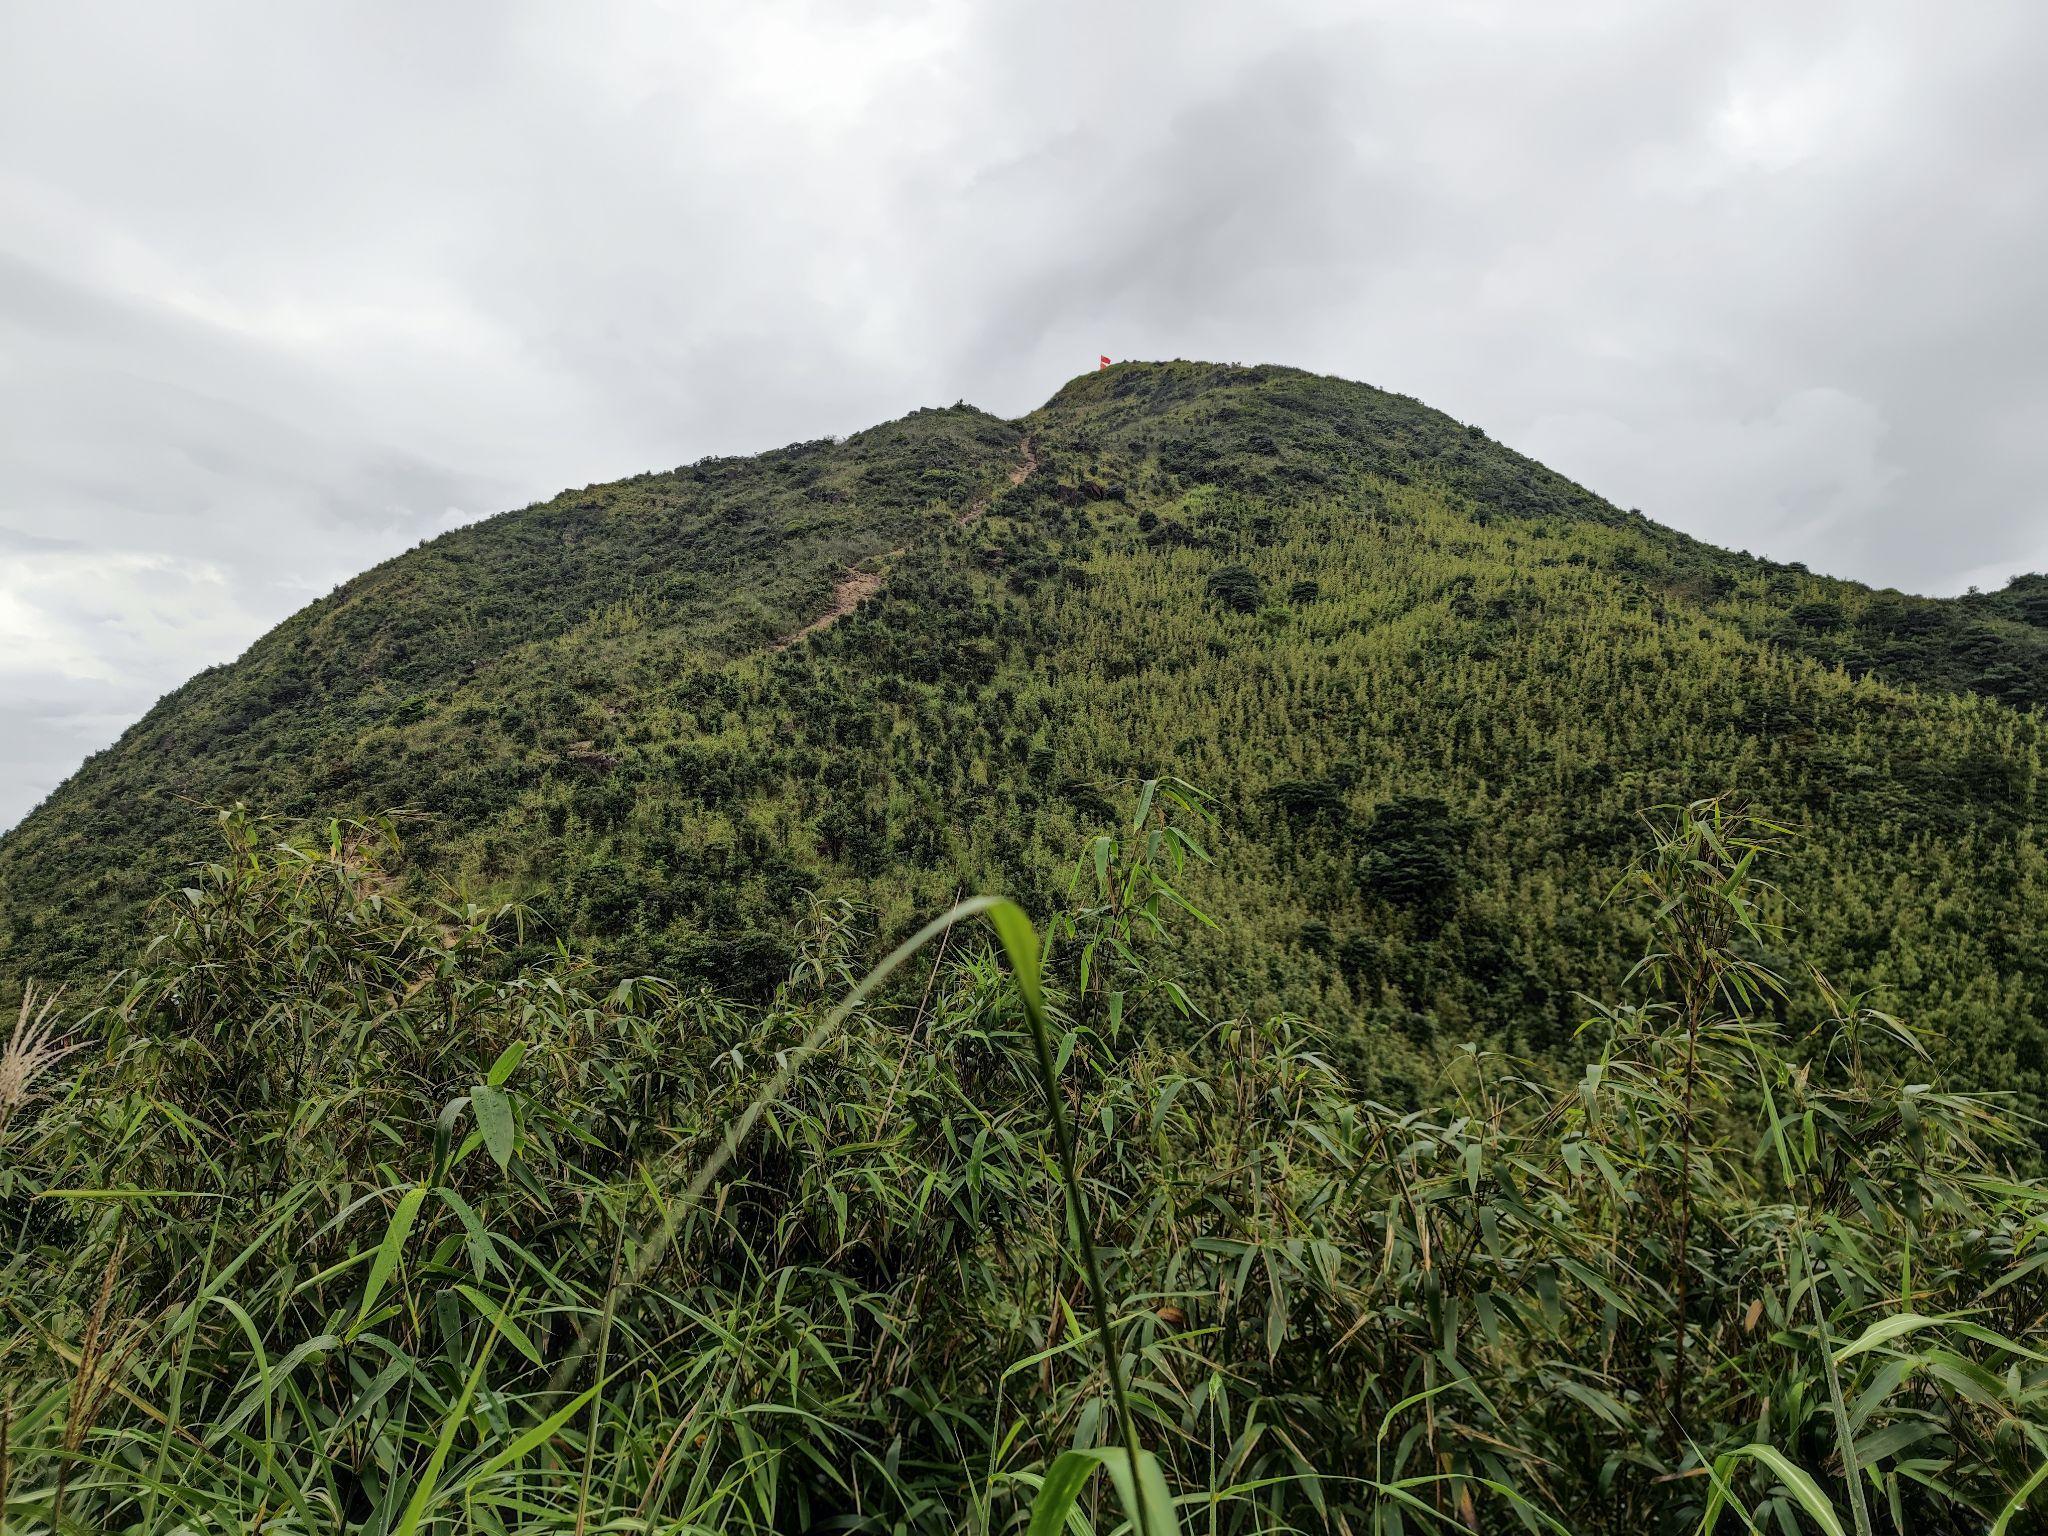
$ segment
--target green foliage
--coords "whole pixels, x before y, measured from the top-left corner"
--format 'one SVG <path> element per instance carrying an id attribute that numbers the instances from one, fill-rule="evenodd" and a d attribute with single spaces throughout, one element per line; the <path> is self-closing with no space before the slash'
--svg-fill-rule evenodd
<path id="1" fill-rule="evenodd" d="M 1208 595 L 1223 607 L 1237 613 L 1246 614 L 1258 612 L 1263 600 L 1263 586 L 1257 573 L 1243 565 L 1233 564 L 1218 569 L 1210 575 L 1206 584 Z"/>
<path id="2" fill-rule="evenodd" d="M 2027 1530 L 2048 1498 L 2048 1207 L 2028 1174 L 2048 1043 L 2042 748 L 2048 585 L 1935 603 L 1704 547 L 1623 511 L 1411 400 L 1290 370 L 1167 363 L 1091 373 L 1022 424 L 955 407 L 831 441 L 592 488 L 452 534 L 365 575 L 174 695 L 0 844 L 0 970 L 72 984 L 30 993 L 0 1063 L 1 1510 L 9 1530 L 633 1531 L 1424 1530 Z M 1643 856 L 1641 808 L 1733 783 L 1748 796 L 1656 812 Z M 210 823 L 193 800 L 269 806 Z"/>
<path id="3" fill-rule="evenodd" d="M 1038 931 L 1009 903 L 963 902 L 866 970 L 852 906 L 813 902 L 790 974 L 761 1007 L 643 976 L 607 982 L 566 951 L 525 958 L 519 909 L 410 904 L 394 887 L 394 829 L 342 822 L 304 845 L 231 812 L 220 857 L 163 900 L 138 963 L 70 1006 L 57 1037 L 79 1045 L 0 1128 L 1 1305 L 16 1333 L 0 1350 L 9 1530 L 978 1531 L 1139 1528 L 1154 1531 L 1684 1531 L 1737 1517 L 1765 1530 L 2014 1530 L 2035 1517 L 2048 1455 L 2048 1194 L 2009 1164 L 2023 1140 L 1998 1100 L 1945 1087 L 1919 1031 L 1782 965 L 1783 836 L 1724 800 L 1669 811 L 1623 883 L 1645 911 L 1647 943 L 1622 999 L 1595 1008 L 1568 1073 L 1471 1045 L 1451 1052 L 1426 1110 L 1384 1106 L 1328 1053 L 1320 1020 L 1230 1016 L 1187 989 L 1180 934 L 1228 948 L 1189 890 L 1209 866 L 1210 801 L 1163 779 L 1082 845 L 1070 899 Z"/>
<path id="4" fill-rule="evenodd" d="M 1460 852 L 1464 834 L 1454 813 L 1442 799 L 1432 796 L 1400 796 L 1377 808 L 1361 839 L 1360 879 L 1372 891 L 1395 904 L 1439 909 L 1452 903 L 1461 863 Z"/>
<path id="5" fill-rule="evenodd" d="M 247 801 L 289 819 L 407 808 L 407 856 L 393 888 L 417 901 L 454 888 L 531 912 L 520 960 L 565 942 L 616 974 L 660 974 L 760 1004 L 797 956 L 810 890 L 873 913 L 872 957 L 964 890 L 1006 890 L 1047 911 L 1069 853 L 1126 782 L 1162 767 L 1229 790 L 1210 836 L 1239 873 L 1228 889 L 1189 877 L 1227 936 L 1182 957 L 1217 1009 L 1325 1019 L 1335 1055 L 1392 1100 L 1415 1102 L 1444 1042 L 1476 1037 L 1523 1054 L 1570 1053 L 1574 994 L 1601 989 L 1639 942 L 1635 916 L 1603 901 L 1648 804 L 1739 781 L 1762 812 L 1831 850 L 1784 875 L 1815 962 L 1931 1028 L 1959 1081 L 2040 1095 L 2048 1065 L 2048 889 L 2040 717 L 2017 711 L 2048 676 L 2031 586 L 1946 603 L 1899 597 L 1708 548 L 1626 513 L 1412 400 L 1287 369 L 1125 364 L 1075 381 L 1021 424 L 958 406 L 853 436 L 591 488 L 445 536 L 363 576 L 173 696 L 0 843 L 0 974 L 58 982 L 121 962 L 136 913 L 210 835 L 196 804 Z M 883 585 L 853 612 L 785 649 L 856 567 Z M 1391 806 L 1437 801 L 1446 828 L 1373 849 Z"/>

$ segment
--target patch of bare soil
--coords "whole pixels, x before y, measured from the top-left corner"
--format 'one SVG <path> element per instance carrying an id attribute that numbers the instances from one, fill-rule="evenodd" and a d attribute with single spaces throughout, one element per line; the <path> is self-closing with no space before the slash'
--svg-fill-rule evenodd
<path id="1" fill-rule="evenodd" d="M 1009 472 L 1008 483 L 1012 486 L 1020 485 L 1038 468 L 1039 462 L 1032 440 L 1027 436 L 1022 441 L 1023 461 Z M 990 498 L 983 496 L 975 499 L 957 520 L 960 525 L 966 525 L 976 520 L 986 512 Z"/>
<path id="2" fill-rule="evenodd" d="M 882 572 L 848 569 L 835 585 L 830 603 L 823 613 L 801 628 L 781 638 L 768 647 L 770 654 L 783 651 L 844 618 L 883 587 L 886 578 Z M 1008 483 L 1012 486 L 1020 485 L 1039 468 L 1039 461 L 1033 441 L 1027 436 L 1021 441 L 1022 461 L 1008 473 Z M 989 496 L 976 498 L 957 519 L 964 526 L 977 519 L 988 509 Z M 890 551 L 891 558 L 902 556 L 904 550 Z"/>
<path id="3" fill-rule="evenodd" d="M 823 630 L 850 614 L 863 602 L 877 593 L 885 583 L 882 573 L 873 571 L 849 570 L 836 582 L 828 608 L 818 617 L 799 629 L 777 641 L 769 647 L 770 653 L 782 651 Z"/>

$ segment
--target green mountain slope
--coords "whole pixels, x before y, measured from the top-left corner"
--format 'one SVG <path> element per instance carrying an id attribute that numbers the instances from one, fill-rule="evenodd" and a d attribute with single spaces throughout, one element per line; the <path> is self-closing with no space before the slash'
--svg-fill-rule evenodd
<path id="1" fill-rule="evenodd" d="M 142 905 L 212 843 L 208 806 L 239 799 L 288 819 L 404 808 L 411 879 L 528 901 L 547 926 L 619 971 L 659 972 L 758 995 L 786 972 L 809 890 L 865 903 L 877 939 L 896 935 L 962 890 L 1004 890 L 1042 908 L 1121 781 L 1171 772 L 1214 792 L 1234 875 L 1199 963 L 1237 1006 L 1299 1009 L 1345 1031 L 1359 1072 L 1408 1077 L 1446 1043 L 1482 1035 L 1553 1050 L 1640 945 L 1635 918 L 1605 903 L 1650 806 L 1731 790 L 1829 850 L 1779 873 L 1814 958 L 1838 981 L 1943 1033 L 1964 1080 L 2038 1090 L 2048 1034 L 2041 703 L 2048 700 L 2048 609 L 2036 577 L 1989 598 L 1909 599 L 1715 549 L 1645 521 L 1412 400 L 1293 369 L 1129 364 L 1078 379 L 1020 423 L 956 405 L 830 441 L 593 487 L 447 535 L 367 573 L 172 695 L 0 842 L 0 975 L 61 977 L 120 959 Z"/>

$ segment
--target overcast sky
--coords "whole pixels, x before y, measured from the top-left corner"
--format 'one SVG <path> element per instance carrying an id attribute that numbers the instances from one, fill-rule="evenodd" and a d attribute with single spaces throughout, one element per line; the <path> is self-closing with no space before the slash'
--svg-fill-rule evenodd
<path id="1" fill-rule="evenodd" d="M 956 398 L 1015 415 L 1106 354 L 1294 363 L 1415 394 L 1628 505 L 1712 540 L 1878 583 L 1944 594 L 2048 563 L 2048 5 L 1601 0 L 1318 5 L 1157 3 L 589 5 L 0 2 L 0 826 L 13 821 L 166 691 L 359 569 L 453 524 L 623 474 L 839 432 Z"/>

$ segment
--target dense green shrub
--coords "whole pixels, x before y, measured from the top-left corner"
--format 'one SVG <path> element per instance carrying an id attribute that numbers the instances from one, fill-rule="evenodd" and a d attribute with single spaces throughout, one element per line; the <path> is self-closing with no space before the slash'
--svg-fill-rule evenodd
<path id="1" fill-rule="evenodd" d="M 1213 572 L 1207 580 L 1207 589 L 1210 597 L 1225 608 L 1238 613 L 1252 613 L 1257 611 L 1263 602 L 1263 584 L 1257 574 L 1246 566 L 1233 564 Z"/>
<path id="2" fill-rule="evenodd" d="M 390 827 L 340 825 L 305 847 L 231 814 L 222 856 L 164 899 L 139 964 L 13 1034 L 16 1095 L 0 1118 L 1 1305 L 17 1332 L 0 1348 L 7 1525 L 26 1530 L 931 1531 L 1057 1529 L 1066 1499 L 1102 1530 L 1141 1498 L 1155 1530 L 1674 1532 L 1744 1517 L 1759 1529 L 2017 1531 L 2048 1498 L 2048 1359 L 2032 1348 L 2048 1298 L 2048 1200 L 2004 1161 L 2017 1136 L 1995 1100 L 1943 1088 L 1915 1031 L 1816 980 L 1782 980 L 1766 961 L 1786 951 L 1759 862 L 1782 858 L 1780 833 L 1715 801 L 1668 813 L 1629 880 L 1650 921 L 1633 1001 L 1596 1006 L 1565 1074 L 1471 1046 L 1444 1046 L 1439 1109 L 1393 1110 L 1346 1078 L 1314 1019 L 1205 1017 L 1162 942 L 1176 925 L 1229 944 L 1186 895 L 1202 864 L 1200 798 L 1167 781 L 1083 849 L 1071 899 L 1042 930 L 936 922 L 869 975 L 848 905 L 811 902 L 787 977 L 762 1009 L 644 977 L 605 982 L 563 954 L 521 966 L 519 910 L 409 906 L 392 893 L 400 850 Z M 1434 844 L 1435 812 L 1412 804 L 1386 822 Z"/>
<path id="3" fill-rule="evenodd" d="M 1466 831 L 1445 801 L 1433 796 L 1400 796 L 1378 807 L 1360 839 L 1360 878 L 1373 892 L 1396 904 L 1431 909 L 1445 907 L 1455 894 Z"/>

